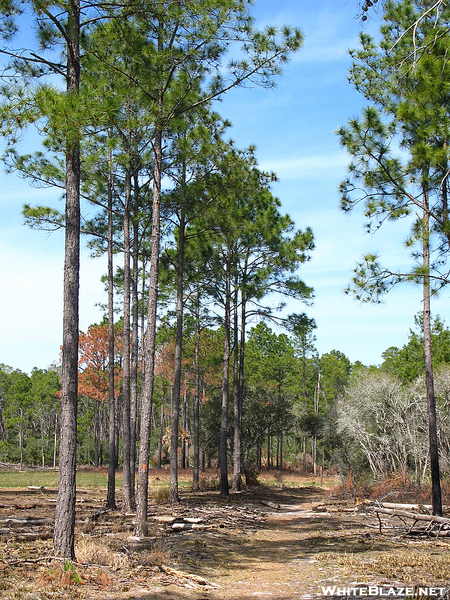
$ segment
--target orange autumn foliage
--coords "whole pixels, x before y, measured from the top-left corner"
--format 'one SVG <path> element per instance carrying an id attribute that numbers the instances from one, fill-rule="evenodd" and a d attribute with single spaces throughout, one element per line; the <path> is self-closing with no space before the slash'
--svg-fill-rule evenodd
<path id="1" fill-rule="evenodd" d="M 79 339 L 79 372 L 78 393 L 98 401 L 102 402 L 108 399 L 109 385 L 109 352 L 108 348 L 109 342 L 108 325 L 91 325 L 86 333 L 80 332 Z M 120 393 L 120 387 L 122 379 L 122 371 L 117 365 L 117 358 L 120 354 L 122 349 L 122 342 L 119 335 L 115 335 L 115 342 L 116 364 L 114 368 L 115 376 L 115 396 L 117 397 Z"/>

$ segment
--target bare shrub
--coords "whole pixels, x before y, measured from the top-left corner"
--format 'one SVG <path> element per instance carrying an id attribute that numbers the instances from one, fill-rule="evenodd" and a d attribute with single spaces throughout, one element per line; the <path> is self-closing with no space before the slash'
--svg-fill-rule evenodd
<path id="1" fill-rule="evenodd" d="M 85 535 L 79 538 L 75 549 L 78 562 L 84 564 L 92 564 L 117 568 L 127 566 L 129 562 L 128 558 L 125 554 L 117 552 L 111 549 L 105 541 L 104 539 L 98 538 L 94 539 Z"/>
<path id="2" fill-rule="evenodd" d="M 219 489 L 219 481 L 218 476 L 214 475 L 212 476 L 204 476 L 200 477 L 199 486 L 201 491 L 215 491 Z"/>
<path id="3" fill-rule="evenodd" d="M 153 489 L 151 494 L 153 501 L 157 504 L 161 504 L 168 501 L 170 493 L 170 489 L 169 486 L 159 486 Z"/>

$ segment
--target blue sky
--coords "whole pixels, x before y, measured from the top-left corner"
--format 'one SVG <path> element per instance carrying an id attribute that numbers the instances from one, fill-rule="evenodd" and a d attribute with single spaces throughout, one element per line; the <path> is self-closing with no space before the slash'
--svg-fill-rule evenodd
<path id="1" fill-rule="evenodd" d="M 315 235 L 316 248 L 309 263 L 301 268 L 301 274 L 307 284 L 315 287 L 315 303 L 311 308 L 292 302 L 286 312 L 306 312 L 317 321 L 317 348 L 321 354 L 338 348 L 353 361 L 359 360 L 366 364 L 380 364 L 380 354 L 391 345 L 404 345 L 415 314 L 422 308 L 420 287 L 402 286 L 387 295 L 384 305 L 362 305 L 343 293 L 355 263 L 364 252 L 377 251 L 394 265 L 408 263 L 408 252 L 401 246 L 407 231 L 406 224 L 388 224 L 373 236 L 365 234 L 361 212 L 348 215 L 340 213 L 337 187 L 345 176 L 349 159 L 341 148 L 334 132 L 350 118 L 360 113 L 365 100 L 346 82 L 350 61 L 346 50 L 356 46 L 361 25 L 357 17 L 358 0 L 257 0 L 254 11 L 259 24 L 289 24 L 301 28 L 305 36 L 304 47 L 292 58 L 273 90 L 251 89 L 234 90 L 214 108 L 234 124 L 229 134 L 240 148 L 255 144 L 260 167 L 277 173 L 280 181 L 272 189 L 282 203 L 282 210 L 290 214 L 299 228 L 311 227 Z M 1 218 L 0 225 L 0 362 L 28 372 L 34 367 L 44 368 L 58 359 L 62 333 L 63 234 L 49 235 L 27 229 L 22 223 L 20 211 L 23 204 L 58 204 L 58 193 L 52 190 L 36 190 L 16 176 L 2 173 L 0 191 Z M 81 272 L 80 326 L 82 330 L 101 319 L 102 313 L 95 303 L 106 301 L 100 278 L 106 270 L 105 259 L 89 259 L 89 253 L 83 249 Z M 433 305 L 433 311 L 448 321 L 449 301 L 446 291 Z M 378 27 L 376 14 L 368 23 L 366 30 L 375 33 Z"/>

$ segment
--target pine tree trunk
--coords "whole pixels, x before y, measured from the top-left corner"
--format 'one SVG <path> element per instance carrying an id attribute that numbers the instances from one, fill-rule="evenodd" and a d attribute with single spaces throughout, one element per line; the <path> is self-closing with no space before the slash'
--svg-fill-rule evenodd
<path id="1" fill-rule="evenodd" d="M 129 513 L 133 508 L 132 493 L 131 491 L 132 485 L 130 465 L 131 445 L 130 416 L 130 374 L 131 370 L 130 361 L 131 338 L 130 331 L 130 291 L 131 287 L 130 280 L 130 213 L 131 191 L 131 175 L 127 167 L 125 179 L 125 202 L 123 220 L 124 252 L 124 289 L 123 312 L 123 362 L 122 423 L 123 445 L 123 473 L 122 496 L 122 512 Z"/>
<path id="2" fill-rule="evenodd" d="M 226 270 L 225 308 L 224 323 L 224 347 L 221 390 L 222 406 L 219 456 L 220 478 L 220 494 L 224 496 L 229 496 L 228 467 L 227 447 L 228 439 L 228 407 L 229 385 L 230 342 L 231 302 L 230 298 L 231 278 L 230 270 L 231 264 L 230 258 L 231 252 L 229 248 L 227 251 Z"/>
<path id="3" fill-rule="evenodd" d="M 117 469 L 119 463 L 119 457 L 120 437 L 120 433 L 121 411 L 121 396 L 119 396 L 115 403 L 116 411 L 115 426 L 116 424 L 115 431 L 115 464 Z"/>
<path id="4" fill-rule="evenodd" d="M 280 436 L 280 470 L 284 469 L 283 468 L 283 431 L 281 431 Z"/>
<path id="5" fill-rule="evenodd" d="M 200 428 L 200 372 L 199 356 L 200 344 L 200 300 L 199 293 L 197 290 L 196 307 L 196 322 L 195 337 L 194 360 L 195 379 L 194 390 L 193 415 L 194 458 L 193 473 L 193 490 L 194 492 L 199 490 L 200 458 L 199 434 Z"/>
<path id="6" fill-rule="evenodd" d="M 183 394 L 182 413 L 182 426 L 183 432 L 188 432 L 188 416 L 187 411 L 188 407 L 187 400 L 187 392 L 185 389 Z M 181 465 L 182 469 L 188 468 L 188 448 L 187 439 L 183 439 L 182 442 L 181 453 L 182 451 L 181 458 Z"/>
<path id="7" fill-rule="evenodd" d="M 104 406 L 103 401 L 100 405 L 100 430 L 99 434 L 100 439 L 99 450 L 99 466 L 102 467 L 103 465 L 103 453 L 104 447 L 103 449 L 104 435 Z"/>
<path id="8" fill-rule="evenodd" d="M 241 443 L 242 439 L 241 428 L 241 411 L 239 371 L 239 338 L 238 315 L 238 290 L 237 281 L 235 281 L 234 300 L 234 332 L 233 330 L 234 337 L 233 348 L 234 352 L 233 375 L 233 401 L 234 423 L 234 438 L 233 461 L 233 478 L 232 487 L 233 491 L 240 491 L 242 487 L 242 478 L 241 474 L 242 468 L 241 462 L 242 452 L 242 447 Z"/>
<path id="9" fill-rule="evenodd" d="M 58 415 L 56 412 L 55 417 L 54 434 L 53 455 L 53 467 L 55 470 L 57 461 L 56 462 L 57 452 L 57 445 L 58 419 Z"/>
<path id="10" fill-rule="evenodd" d="M 431 470 L 432 488 L 432 509 L 433 515 L 442 516 L 442 503 L 440 479 L 439 456 L 437 430 L 436 405 L 434 391 L 434 384 L 432 360 L 431 335 L 430 283 L 429 275 L 430 263 L 429 226 L 428 198 L 426 193 L 424 193 L 426 206 L 423 216 L 423 265 L 425 273 L 423 284 L 423 316 L 425 371 L 429 433 L 430 466 Z"/>
<path id="11" fill-rule="evenodd" d="M 20 459 L 20 469 L 24 468 L 23 467 L 23 452 L 24 444 L 23 423 L 23 411 L 20 407 L 19 412 L 20 417 L 19 428 L 19 437 Z"/>
<path id="12" fill-rule="evenodd" d="M 158 463 L 157 467 L 159 471 L 162 467 L 162 451 L 163 439 L 164 417 L 164 397 L 163 399 L 160 408 L 160 429 L 159 433 L 158 454 Z"/>
<path id="13" fill-rule="evenodd" d="M 148 324 L 144 344 L 144 363 L 145 367 L 142 391 L 142 400 L 140 434 L 139 461 L 137 496 L 137 507 L 135 535 L 142 538 L 147 535 L 148 528 L 147 519 L 148 497 L 148 466 L 150 450 L 151 421 L 152 409 L 156 337 L 157 300 L 160 234 L 161 171 L 162 167 L 162 132 L 158 127 L 155 132 L 154 145 L 154 168 L 151 245 L 150 272 L 148 307 Z"/>
<path id="14" fill-rule="evenodd" d="M 314 393 L 314 412 L 316 420 L 316 424 L 319 414 L 319 408 L 320 390 L 321 374 L 319 371 L 318 378 L 318 382 L 317 387 Z M 317 436 L 314 432 L 313 441 L 312 455 L 313 463 L 313 470 L 315 476 L 317 473 Z"/>
<path id="15" fill-rule="evenodd" d="M 307 462 L 306 458 L 307 444 L 307 437 L 305 432 L 303 435 L 302 461 L 303 473 L 305 476 L 307 473 Z"/>
<path id="16" fill-rule="evenodd" d="M 303 344 L 302 353 L 302 390 L 303 406 L 304 416 L 306 416 L 306 361 L 305 344 Z M 305 431 L 303 437 L 303 447 L 302 458 L 303 474 L 306 475 L 307 473 L 306 450 L 307 448 L 307 436 Z"/>
<path id="17" fill-rule="evenodd" d="M 131 496 L 133 507 L 135 504 L 135 484 L 136 462 L 136 449 L 138 406 L 138 372 L 139 350 L 139 297 L 138 290 L 139 268 L 139 185 L 137 168 L 135 169 L 134 180 L 134 216 L 132 224 L 133 233 L 132 270 L 132 316 L 131 349 L 131 358 L 130 421 L 130 465 L 131 487 Z"/>
<path id="18" fill-rule="evenodd" d="M 64 557 L 71 560 L 75 560 L 74 541 L 76 486 L 77 416 L 78 400 L 78 347 L 79 325 L 79 281 L 80 257 L 80 142 L 72 140 L 66 147 L 66 185 L 65 232 L 64 289 L 62 370 L 59 471 L 58 492 L 55 514 L 53 545 L 54 556 Z M 78 93 L 80 82 L 80 50 L 79 46 L 80 24 L 80 13 L 79 0 L 70 0 L 68 4 L 67 27 L 67 93 L 72 96 Z"/>
<path id="19" fill-rule="evenodd" d="M 240 336 L 240 343 L 239 374 L 239 396 L 240 418 L 241 454 L 241 471 L 243 466 L 244 454 L 242 442 L 242 422 L 244 411 L 244 402 L 245 380 L 245 353 L 246 321 L 247 317 L 246 308 L 246 301 L 244 296 L 241 301 L 241 313 Z"/>
<path id="20" fill-rule="evenodd" d="M 110 509 L 116 509 L 115 494 L 116 449 L 115 440 L 116 419 L 115 392 L 115 374 L 114 370 L 115 356 L 114 341 L 115 343 L 114 316 L 114 300 L 113 241 L 112 186 L 112 164 L 111 151 L 109 151 L 108 158 L 108 363 L 109 367 L 108 380 L 109 417 L 108 430 L 109 441 L 108 450 L 108 486 L 106 506 Z"/>
<path id="21" fill-rule="evenodd" d="M 97 467 L 99 466 L 99 454 L 100 432 L 100 425 L 99 418 L 100 420 L 99 409 L 99 401 L 94 399 L 94 466 Z"/>
<path id="22" fill-rule="evenodd" d="M 45 432 L 44 431 L 44 425 L 42 417 L 40 421 L 41 439 L 41 467 L 44 468 L 45 466 L 45 455 L 44 436 Z"/>
<path id="23" fill-rule="evenodd" d="M 280 443 L 280 435 L 278 432 L 277 436 L 277 440 L 276 455 L 276 470 L 279 470 L 280 466 L 279 461 Z"/>
<path id="24" fill-rule="evenodd" d="M 178 491 L 178 436 L 180 409 L 181 379 L 182 365 L 183 318 L 183 275 L 184 261 L 185 217 L 184 206 L 181 210 L 179 229 L 178 252 L 177 279 L 176 331 L 175 363 L 171 418 L 171 429 L 170 470 L 170 488 L 169 499 L 171 503 L 175 503 L 179 502 Z"/>

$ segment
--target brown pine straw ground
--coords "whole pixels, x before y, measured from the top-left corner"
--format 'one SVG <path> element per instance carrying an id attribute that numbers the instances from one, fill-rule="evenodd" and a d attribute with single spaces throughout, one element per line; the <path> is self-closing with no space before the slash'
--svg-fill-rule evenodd
<path id="1" fill-rule="evenodd" d="M 264 484 L 223 499 L 214 490 L 197 493 L 183 492 L 181 505 L 174 507 L 162 502 L 168 491 L 165 482 L 169 475 L 154 472 L 153 476 L 155 502 L 149 509 L 151 527 L 149 538 L 140 541 L 133 538 L 133 516 L 116 512 L 102 513 L 106 491 L 101 489 L 80 491 L 77 509 L 77 562 L 63 564 L 51 559 L 52 523 L 33 525 L 12 520 L 26 517 L 52 519 L 54 514 L 54 491 L 0 490 L 0 599 L 21 600 L 67 599 L 106 600 L 138 599 L 147 600 L 288 600 L 322 598 L 324 586 L 446 586 L 450 581 L 450 537 L 436 540 L 411 539 L 395 528 L 378 531 L 378 522 L 374 516 L 358 512 L 343 512 L 360 502 L 351 488 L 341 487 L 338 494 L 329 495 L 335 479 L 324 478 L 324 487 L 320 488 L 320 479 L 286 472 L 275 480 L 273 472 L 261 477 Z M 399 494 L 406 489 L 403 482 L 394 493 L 387 484 L 381 492 L 391 501 L 419 501 Z M 176 517 L 178 522 L 195 521 L 179 531 L 172 529 L 172 521 Z"/>

